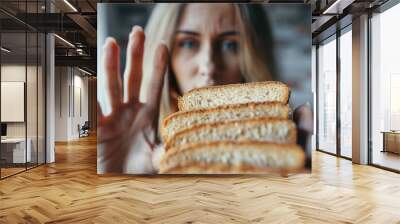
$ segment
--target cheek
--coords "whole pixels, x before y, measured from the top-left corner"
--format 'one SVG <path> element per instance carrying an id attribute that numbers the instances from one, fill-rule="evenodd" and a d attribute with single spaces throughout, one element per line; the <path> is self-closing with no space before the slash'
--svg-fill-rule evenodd
<path id="1" fill-rule="evenodd" d="M 194 88 L 193 85 L 193 80 L 195 76 L 196 69 L 194 65 L 193 58 L 180 54 L 173 54 L 172 57 L 171 66 L 181 92 L 184 93 Z"/>

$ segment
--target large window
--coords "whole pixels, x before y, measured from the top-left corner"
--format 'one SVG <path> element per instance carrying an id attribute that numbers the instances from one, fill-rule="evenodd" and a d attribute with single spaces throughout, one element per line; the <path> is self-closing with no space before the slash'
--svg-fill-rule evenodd
<path id="1" fill-rule="evenodd" d="M 334 36 L 324 43 L 320 44 L 317 52 L 318 56 L 318 104 L 318 149 L 324 151 L 332 153 L 336 153 L 336 135 L 337 131 L 336 126 L 336 80 L 337 75 L 336 70 L 336 37 Z"/>
<path id="2" fill-rule="evenodd" d="M 338 32 L 340 36 L 334 35 L 329 38 L 318 45 L 317 60 L 318 66 L 318 134 L 317 145 L 319 150 L 347 158 L 352 158 L 352 27 L 349 25 Z"/>
<path id="3" fill-rule="evenodd" d="M 372 61 L 371 66 L 371 83 L 370 114 L 371 126 L 370 135 L 372 142 L 372 151 L 371 155 L 373 164 L 397 170 L 400 170 L 400 98 L 400 65 L 399 61 L 400 43 L 399 20 L 400 22 L 400 4 L 397 5 L 381 13 L 375 14 L 371 19 L 371 57 Z"/>

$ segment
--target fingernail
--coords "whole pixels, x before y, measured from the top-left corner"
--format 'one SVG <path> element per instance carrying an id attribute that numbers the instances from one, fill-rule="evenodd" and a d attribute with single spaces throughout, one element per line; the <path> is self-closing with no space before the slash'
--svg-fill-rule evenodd
<path id="1" fill-rule="evenodd" d="M 111 42 L 112 42 L 115 40 L 111 37 L 107 37 L 105 42 L 108 44 Z"/>
<path id="2" fill-rule="evenodd" d="M 103 45 L 103 50 L 107 49 L 108 45 L 109 47 L 109 41 L 110 43 L 109 37 L 107 38 L 106 39 Z"/>
<path id="3" fill-rule="evenodd" d="M 137 25 L 135 25 L 132 29 L 132 33 L 140 31 L 143 32 L 143 28 L 141 26 Z"/>
<path id="4" fill-rule="evenodd" d="M 103 46 L 103 48 L 107 48 L 110 44 L 111 43 L 115 41 L 114 38 L 110 37 L 107 37 Z"/>

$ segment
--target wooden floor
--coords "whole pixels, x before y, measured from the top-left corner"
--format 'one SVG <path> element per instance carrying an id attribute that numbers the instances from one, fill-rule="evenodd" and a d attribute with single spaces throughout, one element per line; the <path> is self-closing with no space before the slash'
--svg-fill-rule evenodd
<path id="1" fill-rule="evenodd" d="M 56 150 L 57 163 L 39 167 L 0 181 L 0 223 L 178 223 L 329 223 L 400 223 L 400 175 L 369 166 L 352 165 L 349 161 L 318 152 L 313 152 L 313 174 L 293 175 L 286 179 L 276 175 L 254 176 L 229 176 L 221 177 L 201 176 L 179 177 L 119 176 L 97 176 L 96 171 L 96 140 L 92 137 L 68 144 L 58 144 Z"/>
<path id="2" fill-rule="evenodd" d="M 5 178 L 9 176 L 14 175 L 18 173 L 22 172 L 28 169 L 32 169 L 38 165 L 34 164 L 27 164 L 27 166 L 26 168 L 24 164 L 20 165 L 19 163 L 18 167 L 13 167 L 1 168 L 1 178 Z"/>
<path id="3" fill-rule="evenodd" d="M 2 178 L 5 177 L 21 172 L 26 170 L 25 167 L 23 168 L 1 168 L 1 176 Z"/>

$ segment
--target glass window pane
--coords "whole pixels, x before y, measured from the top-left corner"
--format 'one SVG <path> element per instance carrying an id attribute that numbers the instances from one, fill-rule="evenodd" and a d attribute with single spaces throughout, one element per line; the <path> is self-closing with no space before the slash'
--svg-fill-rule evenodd
<path id="1" fill-rule="evenodd" d="M 30 155 L 29 146 L 27 151 L 26 149 L 26 134 L 25 105 L 26 77 L 26 32 L 15 32 L 11 33 L 1 33 L 1 46 L 9 50 L 6 51 L 2 50 L 1 63 L 1 122 L 6 130 L 1 140 L 2 174 L 2 178 L 25 170 L 26 161 L 30 159 Z"/>
<path id="2" fill-rule="evenodd" d="M 38 97 L 37 90 L 38 92 L 37 83 L 37 79 L 38 69 L 37 65 L 38 61 L 38 48 L 37 50 L 38 42 L 38 37 L 36 32 L 28 32 L 27 35 L 28 40 L 27 41 L 27 60 L 27 78 L 26 83 L 27 93 L 26 98 L 27 108 L 26 106 L 27 114 L 27 141 L 29 145 L 31 153 L 30 154 L 30 158 L 27 164 L 28 168 L 33 167 L 37 165 L 37 131 L 38 133 L 37 117 L 38 113 L 37 112 Z"/>
<path id="3" fill-rule="evenodd" d="M 372 163 L 393 169 L 400 170 L 400 113 L 399 109 L 400 83 L 400 65 L 398 55 L 400 51 L 400 33 L 398 29 L 398 23 L 400 20 L 400 4 L 397 5 L 379 14 L 374 15 L 371 20 L 372 38 L 371 36 L 372 46 L 372 69 L 371 86 L 372 90 L 371 105 L 371 119 L 372 123 L 371 127 L 372 139 Z"/>
<path id="4" fill-rule="evenodd" d="M 37 30 L 33 30 L 27 29 L 27 50 L 28 55 L 27 58 L 27 100 L 27 141 L 30 145 L 31 151 L 31 161 L 27 164 L 28 168 L 32 167 L 37 166 L 38 162 L 38 62 L 38 48 L 39 42 Z M 39 5 L 37 1 L 27 2 L 26 12 L 31 14 L 39 12 Z M 38 19 L 37 15 L 29 18 L 32 20 L 36 20 Z M 37 23 L 39 21 L 32 21 L 33 23 Z"/>
<path id="5" fill-rule="evenodd" d="M 352 156 L 352 34 L 351 30 L 341 35 L 340 40 L 340 104 L 340 110 L 341 130 L 340 134 L 341 144 L 340 149 L 343 156 L 351 158 Z"/>
<path id="6" fill-rule="evenodd" d="M 320 150 L 326 151 L 332 153 L 336 153 L 336 42 L 335 37 L 333 40 L 325 44 L 319 46 L 318 51 L 318 113 L 318 146 Z"/>

